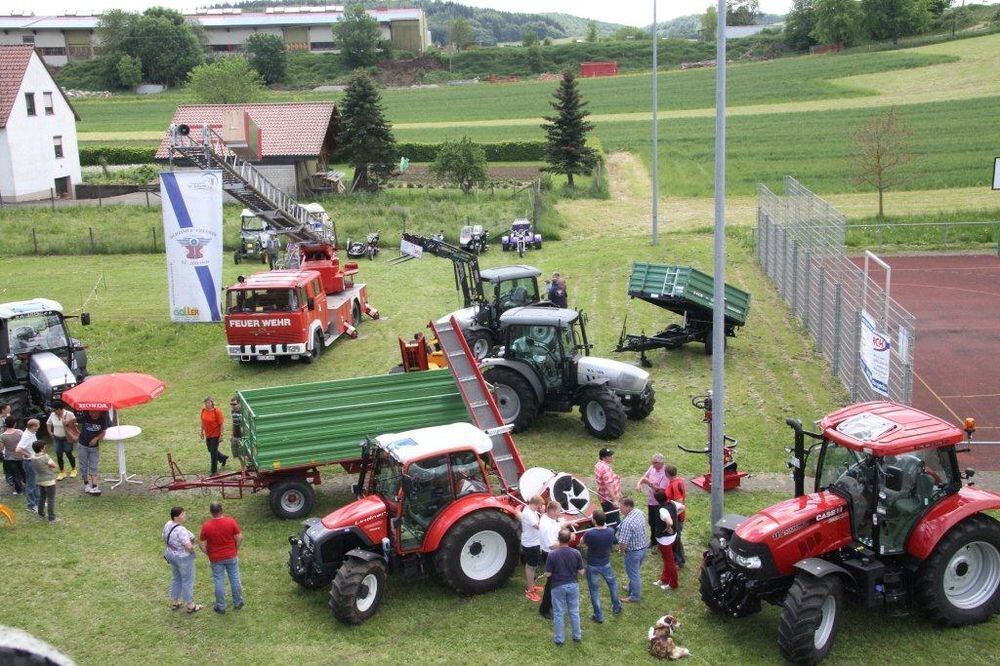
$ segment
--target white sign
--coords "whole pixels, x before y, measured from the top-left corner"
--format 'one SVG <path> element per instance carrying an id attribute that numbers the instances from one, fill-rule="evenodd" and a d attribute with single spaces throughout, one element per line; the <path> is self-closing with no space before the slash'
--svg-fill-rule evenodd
<path id="1" fill-rule="evenodd" d="M 197 172 L 161 172 L 160 177 L 165 245 L 166 249 L 170 315 L 173 322 L 222 322 L 221 291 L 223 246 L 222 223 L 222 171 L 201 171 Z"/>
<path id="2" fill-rule="evenodd" d="M 995 190 L 1000 190 L 1000 157 L 996 157 L 995 159 L 993 180 L 992 189 Z"/>
<path id="3" fill-rule="evenodd" d="M 887 335 L 876 331 L 874 322 L 867 311 L 861 310 L 860 341 L 860 361 L 862 370 L 869 385 L 875 392 L 885 396 L 889 395 L 888 387 L 891 349 L 891 340 Z"/>
<path id="4" fill-rule="evenodd" d="M 421 246 L 405 240 L 401 240 L 400 249 L 401 254 L 408 255 L 415 258 L 421 258 L 423 250 Z"/>

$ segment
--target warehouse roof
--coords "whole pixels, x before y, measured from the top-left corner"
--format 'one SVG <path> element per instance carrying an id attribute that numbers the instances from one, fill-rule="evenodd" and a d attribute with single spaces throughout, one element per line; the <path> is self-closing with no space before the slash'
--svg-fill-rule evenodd
<path id="1" fill-rule="evenodd" d="M 175 124 L 186 124 L 192 128 L 192 136 L 199 136 L 199 129 L 207 124 L 217 130 L 222 127 L 223 110 L 237 108 L 245 110 L 261 131 L 261 159 L 280 157 L 304 157 L 313 158 L 319 156 L 333 139 L 331 124 L 335 107 L 334 102 L 299 102 L 295 103 L 266 103 L 235 105 L 211 104 L 178 105 L 171 122 Z M 169 159 L 168 134 L 166 131 L 155 156 L 159 160 Z"/>

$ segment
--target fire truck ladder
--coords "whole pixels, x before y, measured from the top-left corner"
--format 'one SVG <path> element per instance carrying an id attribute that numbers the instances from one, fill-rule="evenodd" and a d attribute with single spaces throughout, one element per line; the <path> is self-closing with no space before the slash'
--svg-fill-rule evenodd
<path id="1" fill-rule="evenodd" d="M 518 450 L 510 432 L 511 428 L 505 425 L 493 397 L 456 320 L 453 316 L 448 323 L 429 323 L 430 327 L 447 359 L 449 368 L 454 376 L 457 386 L 475 425 L 489 435 L 493 443 L 493 460 L 506 492 L 516 489 L 520 476 L 525 469 Z"/>
<path id="2" fill-rule="evenodd" d="M 218 134 L 207 125 L 201 128 L 200 139 L 185 125 L 171 125 L 169 132 L 169 145 L 171 162 L 177 154 L 203 170 L 216 169 L 223 171 L 223 190 L 265 220 L 275 229 L 286 236 L 292 242 L 332 242 L 332 233 L 315 229 L 317 220 L 292 197 L 286 194 L 271 183 L 251 164 L 237 155 L 222 139 Z"/>

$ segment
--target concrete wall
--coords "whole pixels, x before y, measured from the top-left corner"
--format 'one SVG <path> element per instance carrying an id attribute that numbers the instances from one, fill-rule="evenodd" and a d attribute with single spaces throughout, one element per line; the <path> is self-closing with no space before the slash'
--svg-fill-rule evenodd
<path id="1" fill-rule="evenodd" d="M 0 134 L 4 135 L 6 151 L 0 156 L 5 158 L 0 166 L 0 193 L 4 200 L 19 201 L 48 198 L 57 178 L 68 176 L 73 186 L 81 182 L 75 118 L 71 109 L 37 55 L 32 54 L 6 127 Z M 24 94 L 34 92 L 36 116 L 28 116 Z M 54 136 L 62 136 L 63 157 L 56 159 L 53 144 Z M 52 92 L 53 115 L 45 115 L 44 92 Z"/>

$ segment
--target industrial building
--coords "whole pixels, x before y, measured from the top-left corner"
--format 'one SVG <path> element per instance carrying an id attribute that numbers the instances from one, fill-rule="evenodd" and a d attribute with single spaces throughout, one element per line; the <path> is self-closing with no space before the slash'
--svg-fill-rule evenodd
<path id="1" fill-rule="evenodd" d="M 288 51 L 332 52 L 337 50 L 331 28 L 345 16 L 343 6 L 322 6 L 318 7 L 273 7 L 261 12 L 248 12 L 230 8 L 182 12 L 186 19 L 201 26 L 206 36 L 206 50 L 210 53 L 229 53 L 242 51 L 247 37 L 256 31 L 281 36 Z M 60 67 L 68 63 L 95 57 L 99 45 L 96 30 L 100 18 L 99 14 L 73 13 L 57 16 L 36 16 L 32 11 L 0 11 L 0 45 L 33 45 L 50 66 Z M 368 9 L 368 14 L 377 20 L 383 36 L 396 49 L 421 53 L 430 45 L 430 36 L 423 9 Z"/>

